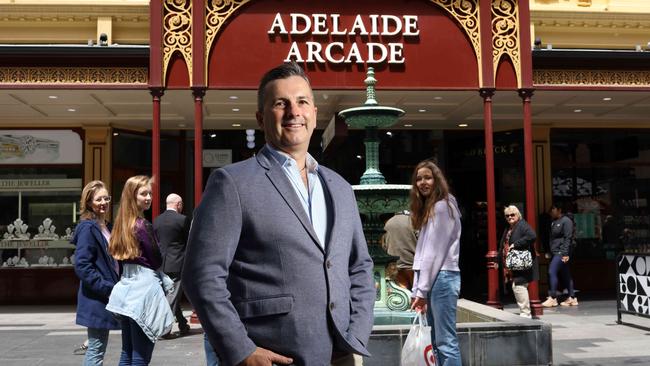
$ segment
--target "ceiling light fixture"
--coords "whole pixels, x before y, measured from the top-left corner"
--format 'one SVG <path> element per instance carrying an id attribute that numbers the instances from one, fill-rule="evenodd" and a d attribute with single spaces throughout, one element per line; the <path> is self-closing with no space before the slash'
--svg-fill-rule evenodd
<path id="1" fill-rule="evenodd" d="M 575 109 L 574 112 L 577 113 L 581 113 L 582 111 L 582 109 Z"/>
<path id="2" fill-rule="evenodd" d="M 410 124 L 405 124 L 402 126 L 407 127 L 411 127 L 414 125 Z"/>
<path id="3" fill-rule="evenodd" d="M 233 123 L 232 126 L 233 127 L 241 127 L 241 124 L 237 123 Z"/>
<path id="4" fill-rule="evenodd" d="M 232 108 L 232 111 L 234 112 L 238 112 L 241 110 L 238 108 Z"/>
<path id="5" fill-rule="evenodd" d="M 459 126 L 457 127 L 460 127 L 465 128 L 463 127 L 468 127 L 468 124 L 466 123 L 461 123 L 457 125 Z"/>
<path id="6" fill-rule="evenodd" d="M 48 96 L 49 99 L 58 99 L 58 96 L 52 95 Z"/>
<path id="7" fill-rule="evenodd" d="M 113 135 L 114 136 L 119 136 L 119 133 L 118 132 L 114 132 Z"/>
<path id="8" fill-rule="evenodd" d="M 418 112 L 423 113 L 427 111 L 426 109 L 419 109 Z"/>
<path id="9" fill-rule="evenodd" d="M 68 108 L 67 111 L 70 112 L 76 112 L 76 109 L 72 108 Z"/>
<path id="10" fill-rule="evenodd" d="M 238 98 L 240 97 L 233 95 L 229 96 L 229 99 L 234 100 L 240 99 Z"/>
<path id="11" fill-rule="evenodd" d="M 217 136 L 214 132 L 213 134 L 210 134 L 211 139 L 212 138 L 215 138 Z"/>
<path id="12" fill-rule="evenodd" d="M 432 99 L 437 100 L 441 100 L 444 98 L 440 96 L 436 96 Z"/>
<path id="13" fill-rule="evenodd" d="M 613 99 L 610 97 L 605 97 L 601 99 L 604 101 L 610 101 Z"/>
<path id="14" fill-rule="evenodd" d="M 386 135 L 390 137 L 392 137 L 392 132 L 388 131 L 387 133 L 386 131 Z"/>

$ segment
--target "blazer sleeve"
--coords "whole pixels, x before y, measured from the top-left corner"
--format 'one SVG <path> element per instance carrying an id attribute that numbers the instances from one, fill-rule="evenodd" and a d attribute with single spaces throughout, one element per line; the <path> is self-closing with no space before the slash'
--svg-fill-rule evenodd
<path id="1" fill-rule="evenodd" d="M 517 227 L 519 233 L 518 234 L 519 237 L 514 241 L 509 244 L 514 245 L 514 248 L 518 250 L 530 250 L 532 245 L 535 241 L 537 237 L 535 232 L 528 223 L 522 220 Z"/>
<path id="2" fill-rule="evenodd" d="M 349 263 L 350 291 L 350 297 L 351 303 L 349 332 L 366 347 L 373 325 L 373 310 L 375 298 L 375 291 L 374 282 L 372 275 L 373 262 L 368 252 L 368 248 L 363 231 L 360 217 L 356 204 L 356 200 L 353 198 L 355 213 L 354 231 Z"/>
<path id="3" fill-rule="evenodd" d="M 111 292 L 114 285 L 112 282 L 106 280 L 97 269 L 98 261 L 100 257 L 99 250 L 102 249 L 98 246 L 104 243 L 98 243 L 96 238 L 92 231 L 92 226 L 86 226 L 78 233 L 77 246 L 75 252 L 75 273 L 81 281 L 83 285 L 89 288 L 94 292 L 102 296 L 107 300 Z"/>
<path id="4" fill-rule="evenodd" d="M 420 262 L 420 269 L 412 291 L 414 297 L 427 298 L 432 285 L 445 260 L 452 242 L 451 238 L 454 228 L 454 222 L 449 213 L 449 208 L 445 200 L 441 200 L 436 203 L 433 208 L 434 212 L 433 218 L 430 217 L 426 225 L 427 226 L 421 243 L 426 246 L 422 251 L 422 258 Z"/>
<path id="5" fill-rule="evenodd" d="M 194 307 L 211 344 L 225 365 L 237 365 L 252 353 L 257 347 L 250 338 L 236 310 L 230 300 L 230 293 L 227 288 L 229 269 L 237 249 L 242 226 L 242 210 L 237 187 L 226 170 L 220 169 L 211 174 L 202 199 L 195 212 L 190 234 L 181 278 L 185 293 Z"/>

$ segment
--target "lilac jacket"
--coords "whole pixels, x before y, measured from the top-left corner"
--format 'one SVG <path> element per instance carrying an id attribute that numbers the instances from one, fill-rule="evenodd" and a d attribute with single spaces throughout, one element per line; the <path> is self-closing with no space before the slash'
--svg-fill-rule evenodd
<path id="1" fill-rule="evenodd" d="M 439 201 L 434 205 L 432 214 L 420 230 L 413 263 L 413 269 L 415 273 L 412 293 L 413 297 L 427 298 L 431 288 L 440 270 L 455 271 L 460 271 L 458 264 L 459 256 L 461 229 L 460 214 L 455 197 L 449 194 L 449 199 Z"/>

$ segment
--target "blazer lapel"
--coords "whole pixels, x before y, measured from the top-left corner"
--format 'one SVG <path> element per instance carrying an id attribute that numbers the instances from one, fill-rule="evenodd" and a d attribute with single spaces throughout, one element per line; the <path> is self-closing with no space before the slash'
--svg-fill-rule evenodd
<path id="1" fill-rule="evenodd" d="M 331 181 L 324 169 L 319 169 L 319 174 L 325 197 L 327 208 L 328 206 L 327 223 L 328 227 L 327 228 L 326 245 L 325 249 L 326 253 L 330 253 L 331 244 L 337 242 L 336 235 L 338 234 L 336 222 L 336 218 L 338 217 L 337 212 L 338 207 L 337 204 L 333 198 L 331 192 L 332 192 Z"/>
<path id="2" fill-rule="evenodd" d="M 266 147 L 264 147 L 257 156 L 259 163 L 267 170 L 266 174 L 273 185 L 283 198 L 289 207 L 299 220 L 314 242 L 322 252 L 323 248 L 303 207 L 299 199 L 290 182 L 283 171 L 281 166 L 277 163 Z"/>

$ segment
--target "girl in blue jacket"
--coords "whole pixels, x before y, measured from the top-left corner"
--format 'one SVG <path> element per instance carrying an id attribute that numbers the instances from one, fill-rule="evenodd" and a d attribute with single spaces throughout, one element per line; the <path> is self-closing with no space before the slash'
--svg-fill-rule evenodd
<path id="1" fill-rule="evenodd" d="M 80 201 L 80 221 L 76 228 L 71 242 L 76 245 L 75 258 L 75 272 L 80 280 L 77 303 L 77 312 L 76 323 L 83 326 L 87 327 L 88 347 L 83 362 L 83 366 L 102 365 L 108 341 L 109 330 L 120 329 L 120 325 L 113 315 L 109 312 L 105 308 L 114 285 L 119 279 L 117 263 L 108 252 L 108 245 L 110 237 L 110 228 L 107 222 L 106 217 L 111 199 L 103 181 L 92 181 L 84 187 Z"/>

